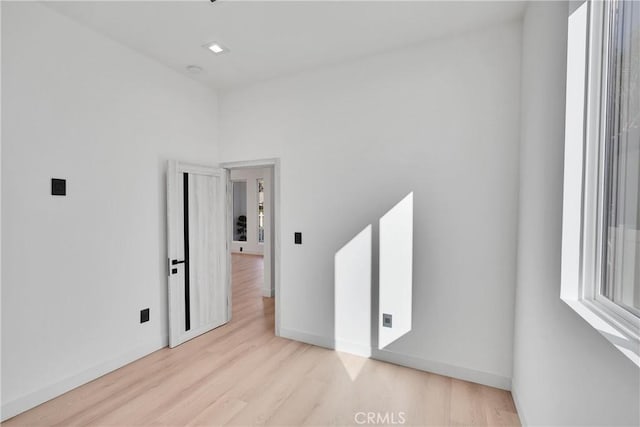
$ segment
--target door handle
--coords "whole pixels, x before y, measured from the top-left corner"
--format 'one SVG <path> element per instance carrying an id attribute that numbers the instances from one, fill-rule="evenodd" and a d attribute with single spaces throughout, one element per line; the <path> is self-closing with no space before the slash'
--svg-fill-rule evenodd
<path id="1" fill-rule="evenodd" d="M 175 266 L 178 264 L 186 264 L 185 261 L 186 260 L 179 260 L 173 259 L 175 260 L 170 260 L 170 262 L 168 268 L 168 276 L 179 273 L 177 268 L 173 268 L 170 266 Z"/>

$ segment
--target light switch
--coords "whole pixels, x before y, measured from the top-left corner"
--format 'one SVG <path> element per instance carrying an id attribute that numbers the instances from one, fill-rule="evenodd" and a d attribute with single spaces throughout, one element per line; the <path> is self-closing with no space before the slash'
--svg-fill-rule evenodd
<path id="1" fill-rule="evenodd" d="M 67 180 L 63 179 L 52 178 L 51 181 L 51 195 L 58 196 L 65 196 L 66 194 L 66 181 Z"/>

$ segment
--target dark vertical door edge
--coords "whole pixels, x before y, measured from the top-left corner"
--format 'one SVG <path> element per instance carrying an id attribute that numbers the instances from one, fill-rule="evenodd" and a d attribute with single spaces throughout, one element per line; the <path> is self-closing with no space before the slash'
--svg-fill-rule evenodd
<path id="1" fill-rule="evenodd" d="M 184 263 L 185 271 L 184 275 L 185 279 L 185 331 L 190 331 L 190 287 L 189 264 L 189 198 L 188 173 L 184 172 L 183 175 L 183 204 L 184 218 L 183 222 L 184 226 Z"/>

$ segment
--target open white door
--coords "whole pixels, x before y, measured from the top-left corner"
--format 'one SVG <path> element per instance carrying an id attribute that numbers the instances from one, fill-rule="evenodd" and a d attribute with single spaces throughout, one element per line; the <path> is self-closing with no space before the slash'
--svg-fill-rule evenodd
<path id="1" fill-rule="evenodd" d="M 227 225 L 229 200 L 228 170 L 192 165 L 171 161 L 168 166 L 167 186 L 168 260 L 169 346 L 174 347 L 190 339 L 228 322 L 231 316 L 230 259 L 228 248 L 230 236 Z"/>

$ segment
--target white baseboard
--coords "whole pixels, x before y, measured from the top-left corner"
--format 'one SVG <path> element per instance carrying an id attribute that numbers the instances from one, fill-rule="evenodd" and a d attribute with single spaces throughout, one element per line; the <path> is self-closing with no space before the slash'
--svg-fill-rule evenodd
<path id="1" fill-rule="evenodd" d="M 318 346 L 350 353 L 382 361 L 450 377 L 489 386 L 506 390 L 511 390 L 511 379 L 506 377 L 495 374 L 472 369 L 424 359 L 417 357 L 398 353 L 387 350 L 375 350 L 361 345 L 337 341 L 337 346 L 334 339 L 291 329 L 280 328 L 280 336 L 282 337 Z"/>
<path id="2" fill-rule="evenodd" d="M 2 404 L 0 412 L 0 420 L 4 421 L 12 417 L 52 399 L 117 369 L 168 345 L 168 337 L 166 336 L 154 339 L 123 354 L 115 358 L 81 371 L 55 383 L 49 385 L 8 402 Z"/>
<path id="3" fill-rule="evenodd" d="M 358 343 L 354 343 L 342 340 L 336 339 L 335 341 L 334 350 L 342 352 L 357 355 L 362 357 L 369 358 L 372 356 L 372 349 L 370 345 L 367 345 Z"/>
<path id="4" fill-rule="evenodd" d="M 524 412 L 519 400 L 516 389 L 517 388 L 516 386 L 512 384 L 511 394 L 515 405 L 516 409 L 521 425 L 521 426 L 525 427 L 529 425 L 526 421 L 526 416 L 525 418 Z"/>
<path id="5" fill-rule="evenodd" d="M 338 340 L 304 332 L 290 329 L 281 328 L 280 333 L 280 337 L 302 342 L 313 345 L 329 349 L 369 358 L 371 356 L 372 350 L 370 346 L 358 343 L 349 342 L 342 340 Z"/>
<path id="6" fill-rule="evenodd" d="M 280 331 L 280 337 L 302 342 L 329 349 L 334 349 L 334 340 L 329 338 L 300 331 L 283 328 L 281 326 Z"/>
<path id="7" fill-rule="evenodd" d="M 242 250 L 244 251 L 235 250 L 230 251 L 234 254 L 245 255 L 249 255 L 264 256 L 264 253 L 262 252 L 256 251 Z"/>
<path id="8" fill-rule="evenodd" d="M 511 390 L 511 379 L 497 374 L 480 371 L 469 368 L 457 366 L 435 361 L 428 360 L 413 356 L 402 354 L 387 350 L 374 350 L 372 358 L 378 360 L 437 374 L 467 381 L 480 384 L 505 390 Z"/>
<path id="9" fill-rule="evenodd" d="M 263 287 L 262 292 L 263 297 L 267 297 L 270 298 L 274 296 L 274 291 L 271 289 L 264 289 Z"/>

